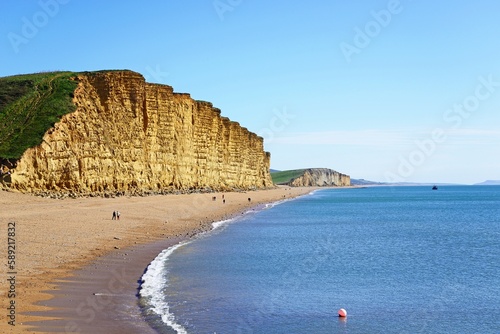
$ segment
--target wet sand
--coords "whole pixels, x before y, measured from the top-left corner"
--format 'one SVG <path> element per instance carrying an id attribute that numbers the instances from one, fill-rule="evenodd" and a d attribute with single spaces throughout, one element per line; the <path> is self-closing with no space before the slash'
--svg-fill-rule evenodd
<path id="1" fill-rule="evenodd" d="M 15 300 L 15 327 L 8 324 L 9 320 L 4 312 L 1 317 L 0 332 L 11 333 L 27 332 L 44 333 L 153 333 L 140 314 L 137 296 L 138 282 L 148 264 L 164 249 L 201 232 L 210 230 L 213 222 L 239 215 L 254 206 L 309 193 L 313 188 L 296 188 L 281 187 L 269 190 L 224 193 L 225 204 L 222 200 L 222 194 L 190 194 L 141 197 L 87 198 L 56 200 L 15 193 L 0 192 L 0 205 L 1 235 L 7 237 L 8 222 L 15 222 L 16 264 L 15 298 L 8 298 L 9 283 L 4 279 L 0 286 L 4 310 L 11 300 Z M 7 277 L 7 247 L 3 246 L 4 257 L 3 276 Z M 115 209 L 121 212 L 120 220 L 112 220 L 112 213 Z"/>

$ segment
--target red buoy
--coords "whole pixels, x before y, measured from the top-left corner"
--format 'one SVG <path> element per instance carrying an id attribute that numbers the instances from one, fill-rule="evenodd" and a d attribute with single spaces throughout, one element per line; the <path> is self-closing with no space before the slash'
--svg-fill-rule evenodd
<path id="1" fill-rule="evenodd" d="M 346 317 L 347 315 L 347 313 L 345 309 L 341 308 L 340 310 L 339 308 L 338 315 L 340 317 Z"/>

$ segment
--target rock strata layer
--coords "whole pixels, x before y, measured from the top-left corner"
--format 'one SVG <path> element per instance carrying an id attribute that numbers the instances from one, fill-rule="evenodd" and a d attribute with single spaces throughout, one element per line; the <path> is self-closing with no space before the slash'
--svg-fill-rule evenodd
<path id="1" fill-rule="evenodd" d="M 288 185 L 296 187 L 319 186 L 350 186 L 351 184 L 349 175 L 346 175 L 330 169 L 324 168 L 315 168 L 311 169 L 306 169 L 301 176 L 295 178 L 290 181 Z"/>
<path id="2" fill-rule="evenodd" d="M 142 75 L 129 71 L 105 71 L 79 74 L 73 101 L 77 108 L 75 112 L 65 115 L 53 128 L 46 132 L 41 145 L 28 149 L 10 170 L 8 187 L 21 191 L 37 193 L 64 192 L 75 194 L 89 194 L 162 192 L 202 190 L 225 190 L 267 188 L 273 186 L 269 171 L 270 154 L 263 149 L 263 139 L 245 128 L 221 115 L 219 109 L 213 107 L 211 103 L 193 100 L 189 94 L 174 93 L 171 86 L 146 83 Z"/>

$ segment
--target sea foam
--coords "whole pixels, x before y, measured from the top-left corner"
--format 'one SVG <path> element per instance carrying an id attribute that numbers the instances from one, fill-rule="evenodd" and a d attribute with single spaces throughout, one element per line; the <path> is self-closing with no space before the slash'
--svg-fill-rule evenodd
<path id="1" fill-rule="evenodd" d="M 146 271 L 142 277 L 142 282 L 140 292 L 141 297 L 148 301 L 152 311 L 158 315 L 164 323 L 173 329 L 179 334 L 188 334 L 187 330 L 180 324 L 177 323 L 174 315 L 170 311 L 170 306 L 166 300 L 163 292 L 168 285 L 168 268 L 167 270 L 168 259 L 173 253 L 177 249 L 190 243 L 195 239 L 191 239 L 180 243 L 162 251 L 149 265 Z M 242 216 L 219 221 L 212 223 L 212 229 L 210 232 L 202 233 L 196 237 L 201 237 L 211 233 L 222 228 L 244 216 L 255 213 L 261 210 L 269 209 L 293 199 L 285 199 L 274 202 L 268 203 L 255 209 L 244 212 Z"/>
<path id="2" fill-rule="evenodd" d="M 186 330 L 181 324 L 176 323 L 174 315 L 170 312 L 170 308 L 168 304 L 164 299 L 163 289 L 168 285 L 168 281 L 166 278 L 166 265 L 168 261 L 168 257 L 177 249 L 189 243 L 191 241 L 186 241 L 173 246 L 161 252 L 150 264 L 142 277 L 140 296 L 148 300 L 151 306 L 151 310 L 160 316 L 163 322 L 175 330 L 179 334 L 187 334 Z"/>
<path id="3" fill-rule="evenodd" d="M 163 292 L 166 287 L 168 287 L 168 268 L 167 270 L 168 259 L 174 251 L 185 245 L 188 244 L 194 240 L 187 240 L 162 251 L 149 265 L 146 271 L 142 277 L 140 296 L 148 301 L 152 311 L 158 315 L 164 323 L 173 329 L 179 334 L 188 334 L 187 330 L 181 325 L 177 323 L 175 317 L 170 311 L 170 307 L 168 303 L 164 298 L 165 297 Z M 212 231 L 219 229 L 236 220 L 236 218 L 232 218 L 230 219 L 224 220 L 212 223 Z M 200 235 L 205 235 L 208 233 L 203 233 Z"/>

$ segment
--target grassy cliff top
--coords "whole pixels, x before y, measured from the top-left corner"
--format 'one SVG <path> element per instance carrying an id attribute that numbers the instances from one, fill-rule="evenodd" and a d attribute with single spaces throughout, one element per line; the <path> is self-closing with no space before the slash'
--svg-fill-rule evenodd
<path id="1" fill-rule="evenodd" d="M 276 172 L 272 172 L 271 175 L 274 184 L 285 184 L 292 180 L 292 179 L 296 178 L 300 176 L 304 173 L 305 169 L 299 169 L 297 170 L 291 170 Z"/>
<path id="2" fill-rule="evenodd" d="M 77 86 L 76 73 L 70 72 L 49 72 L 5 77 L 0 78 L 0 158 L 17 159 L 29 148 L 40 144 L 45 133 L 64 115 L 76 110 L 76 106 L 72 103 L 73 93 Z"/>

